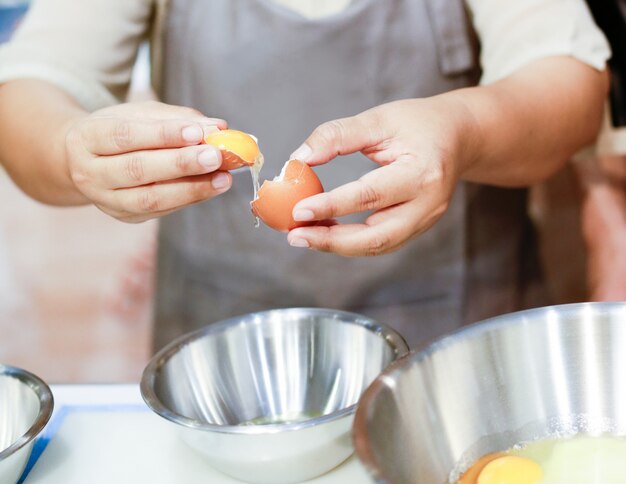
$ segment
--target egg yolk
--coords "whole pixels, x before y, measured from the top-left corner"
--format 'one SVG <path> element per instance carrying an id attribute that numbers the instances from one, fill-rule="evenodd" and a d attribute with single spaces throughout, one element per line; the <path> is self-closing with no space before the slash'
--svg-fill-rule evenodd
<path id="1" fill-rule="evenodd" d="M 496 459 L 488 463 L 484 468 L 478 477 L 477 484 L 538 484 L 543 477 L 543 472 L 540 466 L 532 460 L 521 457 L 513 456 L 505 456 Z"/>
<path id="2" fill-rule="evenodd" d="M 230 152 L 234 154 L 242 160 L 243 164 L 250 165 L 254 164 L 259 157 L 259 148 L 255 139 L 251 136 L 241 131 L 228 129 L 219 131 L 214 133 L 210 133 L 205 136 L 204 143 L 214 145 L 221 150 Z"/>
<path id="3" fill-rule="evenodd" d="M 482 471 L 488 464 L 494 460 L 502 457 L 508 455 L 503 452 L 495 452 L 483 456 L 474 463 L 459 479 L 456 484 L 476 484 L 478 477 Z"/>

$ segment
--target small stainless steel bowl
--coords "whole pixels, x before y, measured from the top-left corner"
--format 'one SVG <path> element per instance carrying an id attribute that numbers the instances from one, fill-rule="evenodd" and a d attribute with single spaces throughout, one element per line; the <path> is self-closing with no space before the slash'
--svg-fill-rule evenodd
<path id="1" fill-rule="evenodd" d="M 462 471 L 483 454 L 509 448 L 518 443 L 556 435 L 563 436 L 579 433 L 626 435 L 626 303 L 586 303 L 542 308 L 505 315 L 462 329 L 396 362 L 378 377 L 363 395 L 355 417 L 353 432 L 356 453 L 377 482 L 427 484 L 447 482 L 453 469 Z"/>
<path id="2" fill-rule="evenodd" d="M 405 341 L 392 330 L 372 320 L 356 314 L 324 309 L 295 308 L 275 310 L 250 314 L 216 323 L 176 340 L 156 354 L 145 369 L 141 384 L 141 392 L 148 406 L 159 415 L 179 425 L 187 442 L 203 454 L 214 467 L 231 476 L 251 482 L 300 482 L 322 474 L 336 466 L 352 454 L 350 431 L 356 404 L 364 390 L 387 365 L 408 351 Z"/>
<path id="3" fill-rule="evenodd" d="M 38 377 L 24 370 L 17 368 L 0 364 L 0 482 L 9 484 L 17 482 L 29 458 L 35 438 L 43 429 L 51 417 L 53 406 L 53 397 L 49 387 Z"/>

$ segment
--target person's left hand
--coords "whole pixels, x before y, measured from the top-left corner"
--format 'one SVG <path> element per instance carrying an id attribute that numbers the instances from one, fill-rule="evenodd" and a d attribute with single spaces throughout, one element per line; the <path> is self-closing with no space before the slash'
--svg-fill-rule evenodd
<path id="1" fill-rule="evenodd" d="M 398 249 L 409 240 L 430 228 L 446 210 L 464 163 L 470 161 L 471 145 L 475 144 L 473 120 L 467 108 L 457 100 L 444 95 L 425 99 L 403 100 L 379 106 L 352 117 L 327 122 L 318 127 L 292 157 L 314 165 L 325 164 L 337 156 L 359 151 L 381 166 L 355 181 L 299 202 L 293 210 L 294 219 L 301 221 L 319 221 L 318 225 L 294 229 L 287 235 L 291 246 L 306 247 L 347 256 L 370 256 L 384 254 Z M 371 210 L 376 210 L 361 224 L 342 224 L 335 221 L 336 217 Z"/>

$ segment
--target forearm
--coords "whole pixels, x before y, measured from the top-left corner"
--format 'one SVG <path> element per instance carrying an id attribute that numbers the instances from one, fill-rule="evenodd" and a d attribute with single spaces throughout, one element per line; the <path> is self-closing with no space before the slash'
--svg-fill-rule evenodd
<path id="1" fill-rule="evenodd" d="M 609 157 L 593 158 L 583 160 L 575 164 L 582 190 L 581 223 L 585 242 L 590 250 L 600 249 L 612 243 L 617 244 L 626 249 L 626 158 L 618 156 Z"/>
<path id="2" fill-rule="evenodd" d="M 87 115 L 72 98 L 57 88 L 45 82 L 33 80 L 16 80 L 0 86 L 0 160 L 13 180 L 24 192 L 41 202 L 58 205 L 77 205 L 87 203 L 87 199 L 76 189 L 70 177 L 67 165 L 65 144 L 66 134 L 73 121 Z"/>
<path id="3" fill-rule="evenodd" d="M 582 188 L 581 221 L 583 237 L 587 248 L 587 276 L 591 299 L 600 301 L 619 300 L 626 298 L 626 159 L 618 156 L 584 159 L 575 165 Z"/>
<path id="4" fill-rule="evenodd" d="M 462 137 L 459 173 L 462 178 L 471 181 L 504 186 L 525 186 L 544 180 L 560 168 L 575 152 L 593 141 L 600 126 L 603 104 L 608 88 L 608 78 L 605 72 L 601 73 L 583 63 L 567 57 L 555 57 L 532 63 L 508 77 L 491 85 L 465 89 L 444 95 L 459 103 L 467 113 L 462 131 Z"/>

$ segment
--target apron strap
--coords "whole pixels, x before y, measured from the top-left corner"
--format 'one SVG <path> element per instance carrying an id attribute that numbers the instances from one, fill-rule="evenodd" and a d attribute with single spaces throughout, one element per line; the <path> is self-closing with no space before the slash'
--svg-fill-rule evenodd
<path id="1" fill-rule="evenodd" d="M 427 7 L 431 23 L 436 39 L 440 69 L 443 75 L 456 75 L 474 68 L 476 64 L 475 50 L 467 22 L 468 13 L 465 8 L 462 0 L 426 0 Z"/>
<path id="2" fill-rule="evenodd" d="M 167 14 L 169 10 L 170 0 L 153 0 L 153 9 L 151 27 L 149 35 L 151 68 L 151 83 L 153 88 L 156 93 L 161 93 L 162 81 L 164 49 L 163 43 L 164 31 L 166 23 Z"/>

